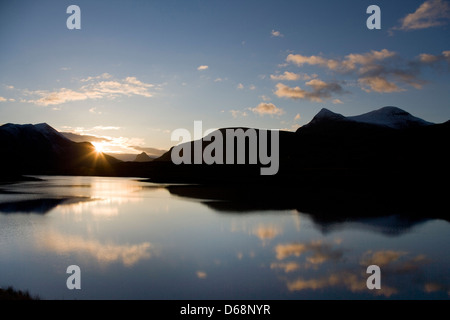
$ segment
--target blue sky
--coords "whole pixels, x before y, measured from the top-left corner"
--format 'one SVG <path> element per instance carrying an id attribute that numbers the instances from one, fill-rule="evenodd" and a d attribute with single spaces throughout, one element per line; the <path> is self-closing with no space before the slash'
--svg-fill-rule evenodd
<path id="1" fill-rule="evenodd" d="M 348 0 L 336 1 L 166 1 L 24 1 L 1 1 L 0 8 L 0 123 L 35 123 L 46 122 L 58 130 L 87 135 L 103 141 L 106 151 L 137 152 L 148 147 L 167 149 L 176 142 L 170 141 L 170 133 L 177 128 L 193 129 L 193 121 L 202 120 L 204 129 L 233 126 L 239 126 L 293 130 L 307 123 L 323 107 L 348 116 L 360 114 L 389 105 L 394 105 L 428 121 L 439 123 L 450 119 L 450 2 L 445 0 L 377 1 Z M 67 7 L 74 4 L 81 8 L 81 30 L 70 30 L 66 27 Z M 381 30 L 368 30 L 366 8 L 374 3 L 381 8 Z"/>

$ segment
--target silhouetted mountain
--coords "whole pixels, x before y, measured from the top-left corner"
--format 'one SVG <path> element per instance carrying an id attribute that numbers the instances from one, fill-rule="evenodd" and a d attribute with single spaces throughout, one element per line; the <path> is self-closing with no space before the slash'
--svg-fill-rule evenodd
<path id="1" fill-rule="evenodd" d="M 71 174 L 82 175 L 105 174 L 114 174 L 113 165 L 119 161 L 107 155 L 97 153 L 93 145 L 87 142 L 77 143 L 70 140 L 65 137 L 46 123 L 36 124 L 37 125 L 27 124 L 22 125 L 10 123 L 0 126 L 0 176 L 4 177 L 21 174 Z"/>
<path id="2" fill-rule="evenodd" d="M 154 160 L 148 156 L 145 152 L 141 152 L 143 153 L 138 154 L 135 159 L 134 161 L 137 162 L 148 162 Z"/>
<path id="3" fill-rule="evenodd" d="M 180 146 L 189 146 L 193 152 L 189 158 L 192 164 L 173 164 L 171 157 L 172 149 L 151 162 L 119 161 L 107 155 L 99 156 L 90 143 L 74 143 L 46 124 L 32 125 L 19 125 L 7 124 L 0 127 L 0 159 L 3 176 L 11 173 L 30 174 L 47 174 L 108 175 L 142 177 L 154 182 L 226 184 L 282 184 L 301 189 L 325 190 L 364 188 L 369 192 L 380 188 L 391 191 L 401 190 L 404 195 L 407 189 L 415 194 L 422 192 L 425 185 L 428 192 L 443 193 L 439 186 L 450 177 L 449 170 L 450 156 L 447 151 L 450 135 L 450 121 L 439 124 L 432 124 L 395 107 L 386 107 L 362 115 L 348 117 L 323 109 L 308 123 L 295 132 L 279 131 L 279 171 L 274 175 L 261 175 L 261 168 L 268 167 L 267 160 L 264 164 L 258 156 L 254 164 L 249 164 L 249 149 L 254 148 L 260 154 L 260 134 L 267 133 L 267 155 L 272 155 L 271 138 L 272 131 L 244 128 L 222 128 L 197 141 L 187 142 Z M 227 151 L 233 151 L 233 164 L 206 164 L 204 158 L 198 165 L 194 155 L 195 150 L 211 151 L 212 144 L 223 147 L 223 153 L 208 152 L 224 163 L 228 163 Z M 226 141 L 238 129 L 244 134 L 253 133 L 242 140 L 245 153 L 245 164 L 237 164 L 238 142 L 233 149 L 227 150 Z M 216 135 L 224 138 L 216 141 Z"/>
<path id="4" fill-rule="evenodd" d="M 384 127 L 388 127 L 394 129 L 401 129 L 431 125 L 434 124 L 413 116 L 409 113 L 397 107 L 389 106 L 360 115 L 356 116 L 347 117 L 324 108 L 314 117 L 310 123 L 303 127 L 309 127 L 317 125 L 322 125 L 328 122 L 349 122 L 364 123 Z"/>
<path id="5" fill-rule="evenodd" d="M 306 125 L 294 132 L 279 131 L 279 172 L 273 176 L 260 176 L 260 168 L 265 166 L 259 162 L 253 165 L 199 164 L 182 164 L 176 165 L 171 162 L 171 150 L 152 162 L 152 167 L 148 167 L 147 175 L 153 182 L 172 182 L 222 184 L 230 183 L 232 185 L 244 183 L 281 184 L 303 190 L 335 190 L 340 189 L 349 190 L 361 188 L 367 192 L 397 193 L 400 197 L 405 196 L 412 197 L 427 193 L 438 196 L 444 193 L 440 185 L 450 177 L 450 154 L 446 151 L 450 141 L 450 121 L 439 124 L 434 124 L 415 117 L 397 107 L 387 107 L 358 116 L 348 117 L 323 109 Z M 203 151 L 211 142 L 204 139 L 201 142 Z M 219 129 L 224 137 L 226 129 Z M 192 151 L 196 142 L 190 142 Z M 249 148 L 247 144 L 246 149 L 247 157 Z"/>

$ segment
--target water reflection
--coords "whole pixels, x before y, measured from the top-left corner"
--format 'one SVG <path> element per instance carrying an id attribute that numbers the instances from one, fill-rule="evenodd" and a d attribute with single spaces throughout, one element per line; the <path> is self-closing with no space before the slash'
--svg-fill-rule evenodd
<path id="1" fill-rule="evenodd" d="M 2 186 L 4 193 L 0 194 L 0 208 L 9 213 L 0 215 L 0 284 L 12 284 L 39 294 L 44 298 L 60 298 L 66 294 L 65 279 L 60 279 L 68 264 L 80 263 L 89 279 L 82 282 L 87 286 L 73 298 L 166 299 L 287 299 L 432 298 L 449 299 L 450 283 L 447 273 L 450 261 L 446 248 L 449 227 L 447 222 L 431 219 L 434 213 L 415 210 L 410 216 L 395 203 L 385 207 L 379 203 L 372 209 L 360 201 L 338 201 L 338 195 L 307 196 L 296 189 L 258 187 L 162 186 L 124 178 L 82 177 L 49 177 L 44 181 Z M 382 273 L 382 290 L 367 290 L 367 265 L 379 265 Z M 16 270 L 31 264 L 42 271 L 26 282 Z M 45 214 L 11 214 L 24 212 Z"/>
<path id="2" fill-rule="evenodd" d="M 384 197 L 378 194 L 352 194 L 342 193 L 338 190 L 330 190 L 324 189 L 321 194 L 311 193 L 302 188 L 283 186 L 260 186 L 256 185 L 242 186 L 216 186 L 212 185 L 204 186 L 168 186 L 167 188 L 171 194 L 185 198 L 194 199 L 217 212 L 227 214 L 242 214 L 292 210 L 308 216 L 324 234 L 343 229 L 354 228 L 378 232 L 386 235 L 397 236 L 410 231 L 416 226 L 433 219 L 444 219 L 449 221 L 448 215 L 438 206 L 439 202 L 426 202 L 430 199 L 425 199 L 413 201 L 407 201 L 400 197 Z"/>
<path id="3" fill-rule="evenodd" d="M 0 202 L 0 213 L 8 214 L 13 213 L 28 213 L 45 214 L 49 212 L 58 206 L 66 205 L 70 205 L 72 206 L 84 202 L 93 200 L 91 198 L 85 197 L 72 197 L 68 198 L 44 198 L 29 200 L 14 201 Z"/>
<path id="4" fill-rule="evenodd" d="M 59 254 L 74 254 L 81 257 L 87 255 L 97 260 L 100 264 L 104 265 L 116 262 L 121 262 L 124 266 L 129 267 L 133 266 L 141 260 L 150 258 L 156 252 L 154 247 L 150 242 L 145 242 L 138 244 L 115 244 L 111 242 L 107 243 L 102 243 L 98 240 L 94 239 L 86 239 L 80 236 L 64 234 L 53 231 L 47 232 L 43 235 L 36 237 L 38 241 L 36 245 L 38 249 L 53 252 Z"/>
<path id="5" fill-rule="evenodd" d="M 366 282 L 368 276 L 366 272 L 367 266 L 374 264 L 379 266 L 382 271 L 382 286 L 380 290 L 374 290 L 370 292 L 377 296 L 389 297 L 400 292 L 399 288 L 416 287 L 421 291 L 426 293 L 442 291 L 449 295 L 447 279 L 442 279 L 440 283 L 430 281 L 425 275 L 425 266 L 432 261 L 424 254 L 411 254 L 407 252 L 390 250 L 368 251 L 364 253 L 359 257 L 346 256 L 344 248 L 334 248 L 333 244 L 320 241 L 313 241 L 309 243 L 300 243 L 278 244 L 275 248 L 277 262 L 271 263 L 271 268 L 277 272 L 283 272 L 286 276 L 280 277 L 285 283 L 288 290 L 292 292 L 301 291 L 312 291 L 336 288 L 343 288 L 353 293 L 368 293 Z M 309 279 L 305 274 L 310 275 Z"/>

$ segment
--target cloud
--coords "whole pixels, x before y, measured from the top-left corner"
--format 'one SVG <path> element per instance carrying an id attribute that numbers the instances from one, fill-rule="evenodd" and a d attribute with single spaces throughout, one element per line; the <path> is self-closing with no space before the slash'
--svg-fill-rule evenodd
<path id="1" fill-rule="evenodd" d="M 365 258 L 362 260 L 361 264 L 364 265 L 377 265 L 381 267 L 387 266 L 387 265 L 397 261 L 399 260 L 399 258 L 407 254 L 407 252 L 388 250 L 380 250 L 382 251 L 377 251 L 375 252 L 369 251 L 365 254 Z"/>
<path id="2" fill-rule="evenodd" d="M 91 113 L 96 114 L 100 114 L 98 115 L 102 114 L 102 112 L 95 110 L 98 108 L 92 107 L 94 108 L 90 108 L 89 111 Z"/>
<path id="3" fill-rule="evenodd" d="M 401 26 L 392 28 L 395 30 L 402 30 L 406 31 L 424 29 L 432 27 L 441 26 L 447 24 L 450 17 L 450 6 L 447 1 L 439 0 L 428 0 L 421 4 L 414 13 L 410 13 L 400 20 Z"/>
<path id="4" fill-rule="evenodd" d="M 333 99 L 332 103 L 335 104 L 343 104 L 343 102 L 339 99 Z"/>
<path id="5" fill-rule="evenodd" d="M 207 277 L 207 273 L 202 271 L 197 271 L 196 274 L 199 279 L 205 279 Z"/>
<path id="6" fill-rule="evenodd" d="M 298 54 L 289 54 L 286 59 L 287 62 L 293 63 L 300 67 L 304 65 L 305 64 L 314 65 L 318 65 L 320 66 L 330 68 L 328 69 L 334 70 L 338 68 L 339 66 L 339 62 L 335 60 L 331 59 L 326 59 L 322 57 L 318 56 L 309 56 L 309 57 Z"/>
<path id="7" fill-rule="evenodd" d="M 446 62 L 450 67 L 450 50 L 446 50 L 448 51 L 443 51 L 441 54 L 437 55 L 428 54 L 424 53 L 419 55 L 418 58 L 418 63 L 425 65 L 432 66 L 437 66 L 442 62 Z"/>
<path id="8" fill-rule="evenodd" d="M 201 65 L 196 69 L 200 71 L 205 70 L 209 68 L 209 66 L 205 65 Z"/>
<path id="9" fill-rule="evenodd" d="M 276 80 L 280 81 L 284 80 L 291 81 L 299 80 L 301 76 L 298 74 L 291 72 L 285 71 L 283 74 L 279 75 L 270 75 L 270 77 L 272 80 Z"/>
<path id="10" fill-rule="evenodd" d="M 394 274 L 398 273 L 402 274 L 417 270 L 421 266 L 431 261 L 424 255 L 418 255 L 414 257 L 410 257 L 407 252 L 390 250 L 381 250 L 373 252 L 371 251 L 366 252 L 360 262 L 360 264 L 364 266 L 373 265 L 377 265 L 381 268 L 389 273 Z"/>
<path id="11" fill-rule="evenodd" d="M 244 117 L 246 117 L 248 115 L 245 111 L 237 110 L 230 110 L 230 114 L 231 113 L 233 118 Z"/>
<path id="12" fill-rule="evenodd" d="M 300 120 L 301 118 L 300 114 L 297 114 L 294 119 L 294 121 Z"/>
<path id="13" fill-rule="evenodd" d="M 358 82 L 361 86 L 362 90 L 366 91 L 367 92 L 371 92 L 373 91 L 381 93 L 398 92 L 405 91 L 405 89 L 402 89 L 398 87 L 395 83 L 391 82 L 390 82 L 384 78 L 379 76 L 374 76 L 372 77 L 367 77 L 358 79 Z"/>
<path id="14" fill-rule="evenodd" d="M 302 278 L 297 278 L 296 280 L 288 282 L 287 285 L 289 291 L 316 290 L 325 289 L 323 288 L 342 286 L 346 288 L 352 292 L 361 292 L 367 290 L 366 279 L 349 272 L 344 271 L 342 272 L 337 272 L 323 277 L 310 279 L 306 280 Z M 389 297 L 399 291 L 396 288 L 390 287 L 384 284 L 380 290 L 375 290 L 373 294 L 382 295 Z"/>
<path id="15" fill-rule="evenodd" d="M 3 97 L 0 96 L 0 102 L 4 102 L 8 100 L 7 99 Z"/>
<path id="16" fill-rule="evenodd" d="M 111 75 L 105 73 L 96 77 L 89 77 L 80 81 L 83 82 L 89 82 L 76 90 L 64 88 L 54 91 L 39 90 L 33 91 L 25 91 L 25 94 L 38 96 L 39 98 L 26 100 L 28 102 L 42 106 L 57 105 L 75 101 L 80 101 L 90 99 L 114 98 L 118 96 L 132 96 L 134 95 L 146 97 L 152 97 L 152 94 L 148 90 L 155 85 L 142 82 L 135 77 L 127 77 L 121 80 L 104 80 L 111 78 Z"/>
<path id="17" fill-rule="evenodd" d="M 374 92 L 385 93 L 406 91 L 405 86 L 410 86 L 416 89 L 420 89 L 427 82 L 419 78 L 422 67 L 429 66 L 437 66 L 438 62 L 445 61 L 450 64 L 450 51 L 443 51 L 441 55 L 422 54 L 411 60 L 404 59 L 395 52 L 384 49 L 378 51 L 374 50 L 364 53 L 351 53 L 342 58 L 329 59 L 319 56 L 305 56 L 298 54 L 289 54 L 285 60 L 298 66 L 309 65 L 315 65 L 340 74 L 355 76 L 361 89 L 367 92 Z M 297 87 L 290 91 L 285 86 L 278 90 L 281 95 L 299 99 L 308 98 L 307 92 Z M 315 97 L 313 94 L 314 101 L 319 101 L 322 97 Z"/>
<path id="18" fill-rule="evenodd" d="M 241 83 L 239 83 L 237 87 L 237 89 L 244 89 L 244 85 Z"/>
<path id="19" fill-rule="evenodd" d="M 75 142 L 102 142 L 109 141 L 111 140 L 105 137 L 90 135 L 83 135 L 70 132 L 59 132 L 66 138 Z"/>
<path id="20" fill-rule="evenodd" d="M 97 259 L 98 262 L 104 264 L 119 262 L 128 267 L 132 266 L 141 260 L 151 258 L 153 247 L 149 242 L 143 242 L 139 244 L 132 244 L 118 245 L 111 243 L 101 243 L 97 240 L 91 239 L 86 239 L 80 236 L 72 236 L 64 235 L 54 232 L 50 232 L 39 238 L 38 246 L 59 254 L 71 254 L 75 253 L 80 254 L 88 254 Z"/>
<path id="21" fill-rule="evenodd" d="M 260 103 L 257 107 L 253 108 L 250 108 L 251 111 L 262 116 L 267 114 L 270 115 L 280 115 L 284 114 L 284 110 L 275 106 L 274 104 L 270 103 Z"/>
<path id="22" fill-rule="evenodd" d="M 261 240 L 263 241 L 268 240 L 270 240 L 274 238 L 282 233 L 282 229 L 278 226 L 274 225 L 264 225 L 260 224 L 251 231 L 252 234 L 256 236 Z"/>
<path id="23" fill-rule="evenodd" d="M 357 69 L 357 65 L 361 65 L 363 67 L 369 67 L 378 61 L 381 61 L 396 56 L 395 52 L 390 51 L 386 49 L 379 51 L 371 50 L 373 51 L 362 54 L 356 54 L 352 53 L 348 55 L 343 59 L 338 60 L 336 59 L 327 59 L 320 56 L 305 56 L 298 54 L 289 54 L 286 59 L 287 62 L 293 63 L 300 67 L 305 64 L 312 65 L 316 65 L 327 68 L 334 71 L 347 72 Z"/>
<path id="24" fill-rule="evenodd" d="M 82 82 L 87 82 L 93 80 L 104 79 L 108 79 L 112 77 L 113 76 L 107 73 L 103 73 L 103 74 L 96 76 L 90 76 L 86 78 L 79 80 Z"/>
<path id="25" fill-rule="evenodd" d="M 271 36 L 274 37 L 284 37 L 283 33 L 282 35 L 280 31 L 272 30 L 271 32 Z"/>
<path id="26" fill-rule="evenodd" d="M 153 95 L 147 90 L 154 85 L 141 82 L 134 77 L 128 77 L 120 81 L 103 81 L 82 87 L 81 90 L 91 96 L 95 98 L 102 97 L 107 97 L 111 98 L 120 95 L 130 96 L 134 95 L 138 95 L 146 97 L 150 97 Z"/>
<path id="27" fill-rule="evenodd" d="M 272 268 L 270 269 L 281 269 L 286 273 L 292 272 L 297 270 L 301 268 L 300 264 L 299 264 L 295 262 L 288 262 L 286 263 L 272 263 L 270 267 Z"/>
<path id="28" fill-rule="evenodd" d="M 309 266 L 322 264 L 327 261 L 337 261 L 341 259 L 343 255 L 342 250 L 332 248 L 330 244 L 320 241 L 314 241 L 305 244 L 303 243 L 296 243 L 280 244 L 275 247 L 276 257 L 279 260 L 283 260 L 290 256 L 294 256 L 299 257 L 303 254 L 310 254 L 306 259 Z"/>
<path id="29" fill-rule="evenodd" d="M 275 94 L 279 97 L 289 98 L 294 99 L 302 99 L 309 100 L 315 102 L 321 102 L 325 99 L 331 98 L 332 94 L 341 94 L 345 93 L 341 85 L 336 82 L 327 83 L 319 79 L 312 79 L 305 84 L 313 89 L 309 91 L 302 89 L 298 86 L 293 88 L 280 83 L 277 84 Z"/>

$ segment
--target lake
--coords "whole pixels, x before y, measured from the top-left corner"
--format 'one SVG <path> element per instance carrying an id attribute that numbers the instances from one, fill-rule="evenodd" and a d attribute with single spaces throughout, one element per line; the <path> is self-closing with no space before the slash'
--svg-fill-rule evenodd
<path id="1" fill-rule="evenodd" d="M 0 185 L 0 287 L 12 286 L 44 299 L 289 299 L 450 299 L 450 285 L 449 222 L 441 219 L 408 219 L 393 212 L 378 217 L 352 214 L 351 218 L 312 214 L 289 206 L 265 206 L 266 195 L 251 202 L 228 200 L 221 196 L 230 191 L 196 186 L 155 184 L 131 178 L 58 176 L 38 176 L 43 180 Z M 69 290 L 65 283 L 70 275 L 66 271 L 69 265 L 78 265 L 81 271 L 81 290 Z M 381 289 L 368 290 L 366 282 L 370 275 L 366 272 L 368 265 L 379 265 L 381 272 Z M 358 207 L 355 211 L 365 211 L 364 207 Z"/>

